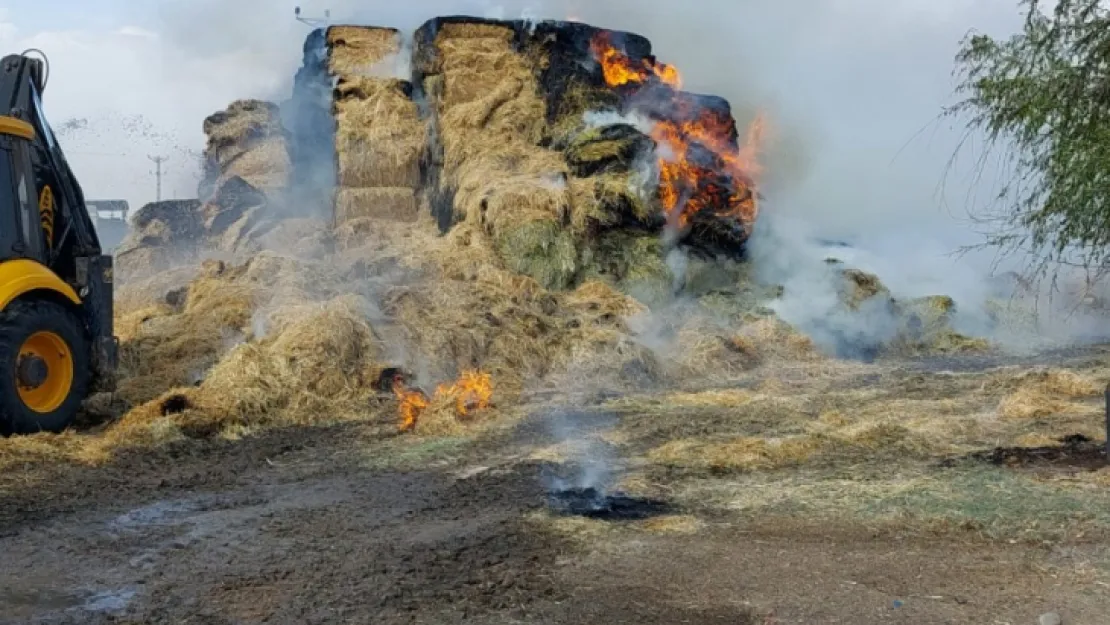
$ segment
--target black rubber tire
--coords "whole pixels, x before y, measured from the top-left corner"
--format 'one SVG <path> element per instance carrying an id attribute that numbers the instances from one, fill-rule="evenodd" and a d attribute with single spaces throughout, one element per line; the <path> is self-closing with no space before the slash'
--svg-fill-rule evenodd
<path id="1" fill-rule="evenodd" d="M 48 300 L 16 300 L 0 313 L 0 435 L 5 436 L 50 432 L 61 433 L 73 423 L 87 394 L 91 379 L 91 346 L 79 317 L 62 305 Z M 20 349 L 29 336 L 42 331 L 54 332 L 68 344 L 74 360 L 73 382 L 65 401 L 52 413 L 39 413 L 28 408 L 21 399 L 17 390 L 15 371 Z"/>

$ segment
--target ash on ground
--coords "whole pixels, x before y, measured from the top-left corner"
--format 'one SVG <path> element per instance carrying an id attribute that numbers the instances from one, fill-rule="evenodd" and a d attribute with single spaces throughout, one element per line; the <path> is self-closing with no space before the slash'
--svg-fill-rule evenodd
<path id="1" fill-rule="evenodd" d="M 609 521 L 642 520 L 673 513 L 672 506 L 664 501 L 636 497 L 617 492 L 609 493 L 593 488 L 574 488 L 552 491 L 548 497 L 549 507 L 558 514 L 565 516 L 576 516 Z"/>

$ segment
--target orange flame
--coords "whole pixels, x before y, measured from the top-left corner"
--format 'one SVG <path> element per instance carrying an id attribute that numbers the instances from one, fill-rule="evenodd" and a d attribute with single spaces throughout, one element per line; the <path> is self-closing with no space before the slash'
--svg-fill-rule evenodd
<path id="1" fill-rule="evenodd" d="M 693 216 L 706 210 L 723 217 L 736 217 L 750 234 L 758 215 L 759 208 L 755 191 L 756 179 L 763 171 L 758 159 L 765 129 L 765 119 L 760 113 L 748 128 L 744 143 L 738 150 L 732 143 L 732 120 L 711 110 L 704 110 L 691 121 L 658 121 L 651 134 L 658 146 L 660 181 L 660 200 L 670 223 L 680 228 L 687 226 Z M 644 83 L 654 76 L 659 82 L 675 89 L 671 96 L 676 110 L 680 112 L 684 105 L 677 92 L 681 85 L 681 75 L 674 66 L 642 60 L 639 64 L 613 46 L 608 35 L 602 32 L 592 42 L 592 51 L 602 67 L 605 81 L 611 87 Z M 703 151 L 703 157 L 695 163 L 691 153 L 696 147 Z"/>
<path id="2" fill-rule="evenodd" d="M 467 418 L 473 411 L 485 409 L 492 405 L 493 386 L 490 374 L 475 371 L 464 371 L 459 380 L 450 385 L 442 385 L 436 389 L 436 397 L 454 396 L 456 405 L 456 416 L 461 419 Z"/>
<path id="3" fill-rule="evenodd" d="M 448 398 L 453 398 L 456 418 L 463 420 L 469 417 L 476 411 L 487 409 L 492 406 L 493 384 L 490 374 L 470 370 L 464 371 L 455 383 L 441 385 L 435 390 L 434 398 L 429 399 L 426 394 L 418 389 L 409 389 L 399 377 L 393 384 L 393 391 L 399 401 L 399 430 L 405 432 L 414 429 L 420 416 L 433 402 Z"/>
<path id="4" fill-rule="evenodd" d="M 414 390 L 408 389 L 401 378 L 397 378 L 393 384 L 393 391 L 399 401 L 399 430 L 403 432 L 413 429 L 419 416 L 428 406 L 430 402 L 426 395 L 418 389 Z"/>
<path id="5" fill-rule="evenodd" d="M 677 89 L 681 88 L 681 76 L 676 67 L 662 63 L 654 63 L 644 58 L 638 65 L 629 57 L 612 45 L 609 34 L 601 32 L 591 41 L 591 49 L 602 68 L 606 83 L 610 86 L 618 86 L 634 83 L 643 83 L 653 76 L 663 83 Z"/>

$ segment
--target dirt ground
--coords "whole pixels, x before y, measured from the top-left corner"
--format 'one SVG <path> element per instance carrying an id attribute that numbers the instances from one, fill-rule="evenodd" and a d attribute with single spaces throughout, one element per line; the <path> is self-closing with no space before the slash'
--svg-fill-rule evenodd
<path id="1" fill-rule="evenodd" d="M 0 520 L 0 623 L 529 623 L 676 623 L 1033 624 L 1043 612 L 1056 611 L 1071 625 L 1104 623 L 1110 608 L 1110 551 L 1096 535 L 1052 541 L 992 538 L 976 531 L 924 531 L 915 525 L 857 523 L 801 514 L 747 515 L 679 495 L 678 484 L 705 486 L 723 476 L 652 477 L 672 507 L 664 516 L 642 520 L 612 521 L 561 516 L 549 507 L 550 477 L 560 469 L 534 452 L 554 442 L 547 423 L 527 421 L 496 429 L 474 441 L 384 439 L 374 423 L 278 430 L 239 440 L 180 441 L 158 449 L 129 452 L 98 468 L 48 462 L 12 469 L 5 475 Z M 571 427 L 644 427 L 633 417 L 584 410 Z M 733 476 L 728 484 L 756 488 Z"/>

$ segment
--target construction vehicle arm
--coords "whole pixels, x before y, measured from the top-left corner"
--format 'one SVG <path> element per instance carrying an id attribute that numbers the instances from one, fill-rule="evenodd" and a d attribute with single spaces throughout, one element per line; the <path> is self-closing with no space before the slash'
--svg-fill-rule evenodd
<path id="1" fill-rule="evenodd" d="M 69 289 L 54 288 L 59 297 L 69 300 L 70 293 L 76 293 L 80 299 L 81 316 L 93 347 L 92 361 L 96 380 L 110 378 L 116 364 L 116 344 L 113 334 L 113 288 L 112 259 L 104 254 L 82 190 L 45 115 L 43 101 L 48 75 L 47 60 L 25 54 L 4 56 L 0 61 L 0 123 L 20 127 L 26 146 L 26 157 L 15 159 L 15 187 L 20 197 L 16 203 L 32 202 L 32 215 L 24 215 L 12 225 L 23 225 L 15 237 L 8 237 L 11 244 L 8 250 L 0 246 L 0 262 L 24 259 L 37 262 L 57 276 Z"/>

